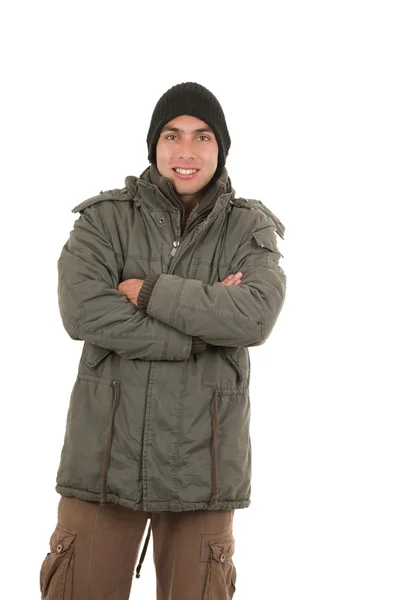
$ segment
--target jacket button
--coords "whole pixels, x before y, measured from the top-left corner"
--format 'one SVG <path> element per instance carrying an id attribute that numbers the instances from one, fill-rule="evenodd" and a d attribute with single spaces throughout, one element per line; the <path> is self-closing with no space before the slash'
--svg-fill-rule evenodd
<path id="1" fill-rule="evenodd" d="M 61 553 L 63 550 L 63 545 L 61 544 L 60 543 L 57 547 L 57 553 Z"/>
<path id="2" fill-rule="evenodd" d="M 223 553 L 220 557 L 220 561 L 223 562 L 226 560 L 226 557 Z"/>

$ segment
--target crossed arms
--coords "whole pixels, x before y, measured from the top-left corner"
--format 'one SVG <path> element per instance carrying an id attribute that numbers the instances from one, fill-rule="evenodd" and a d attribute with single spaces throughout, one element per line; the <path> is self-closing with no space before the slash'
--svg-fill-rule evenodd
<path id="1" fill-rule="evenodd" d="M 214 346 L 252 346 L 264 343 L 273 328 L 284 303 L 286 280 L 283 270 L 278 266 L 279 256 L 276 245 L 274 228 L 267 223 L 259 226 L 239 248 L 232 262 L 231 273 L 242 272 L 244 277 L 239 285 L 225 285 L 223 281 L 210 285 L 198 280 L 186 279 L 174 275 L 162 274 L 158 277 L 145 310 L 140 310 L 119 288 L 119 275 L 122 269 L 122 257 L 116 253 L 105 232 L 98 206 L 89 206 L 82 212 L 61 252 L 58 262 L 58 300 L 63 325 L 72 339 L 83 340 L 111 350 L 128 359 L 159 360 L 186 360 L 190 356 L 194 336 Z M 254 244 L 255 238 L 262 240 L 260 245 Z"/>

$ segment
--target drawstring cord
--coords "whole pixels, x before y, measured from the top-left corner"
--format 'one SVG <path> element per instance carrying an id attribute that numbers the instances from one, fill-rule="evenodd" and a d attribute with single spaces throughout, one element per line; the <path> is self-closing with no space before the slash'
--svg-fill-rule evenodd
<path id="1" fill-rule="evenodd" d="M 151 531 L 151 525 L 150 523 L 148 532 L 141 555 L 136 571 L 136 578 L 140 578 L 140 573 L 141 569 L 146 553 L 150 537 Z"/>
<path id="2" fill-rule="evenodd" d="M 106 482 L 110 459 L 110 453 L 113 434 L 114 421 L 119 397 L 120 387 L 120 382 L 114 379 L 111 383 L 114 389 L 113 399 L 113 403 L 109 428 L 104 456 L 102 475 L 101 495 L 100 500 L 100 505 L 105 505 L 106 487 Z"/>

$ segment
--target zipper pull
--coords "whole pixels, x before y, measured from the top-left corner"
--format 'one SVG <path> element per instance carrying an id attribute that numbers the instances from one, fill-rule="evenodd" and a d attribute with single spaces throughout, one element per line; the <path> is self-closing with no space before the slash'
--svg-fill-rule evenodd
<path id="1" fill-rule="evenodd" d="M 173 243 L 173 247 L 171 252 L 170 257 L 173 257 L 175 255 L 178 245 L 179 247 L 180 242 L 176 240 Z"/>

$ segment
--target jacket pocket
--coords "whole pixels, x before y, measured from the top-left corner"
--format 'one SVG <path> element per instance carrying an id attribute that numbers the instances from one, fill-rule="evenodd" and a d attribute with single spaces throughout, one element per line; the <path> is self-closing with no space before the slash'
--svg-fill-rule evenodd
<path id="1" fill-rule="evenodd" d="M 82 359 L 89 367 L 94 368 L 105 358 L 111 353 L 111 350 L 86 342 L 85 341 L 82 353 Z"/>
<path id="2" fill-rule="evenodd" d="M 250 367 L 250 362 L 248 350 L 244 347 L 221 347 L 220 351 L 223 358 L 228 362 L 235 372 L 236 376 L 235 387 L 248 387 L 249 383 Z"/>
<path id="3" fill-rule="evenodd" d="M 252 233 L 252 249 L 250 257 L 250 262 L 259 260 L 260 265 L 264 266 L 270 269 L 277 270 L 284 272 L 282 268 L 279 265 L 280 257 L 284 257 L 278 249 L 277 243 L 275 239 L 270 237 L 264 231 Z"/>
<path id="4" fill-rule="evenodd" d="M 235 542 L 233 534 L 231 533 L 225 537 L 207 542 L 209 545 L 210 555 L 208 561 L 206 580 L 204 591 L 203 600 L 215 600 L 232 599 L 236 589 L 236 569 L 232 559 L 235 549 Z"/>
<path id="5" fill-rule="evenodd" d="M 224 389 L 214 389 L 211 402 L 212 418 L 212 441 L 211 456 L 212 488 L 210 503 L 212 507 L 222 501 L 245 501 L 249 499 L 251 488 L 251 472 L 250 405 L 250 395 L 248 389 Z"/>
<path id="6" fill-rule="evenodd" d="M 91 498 L 94 500 L 99 499 L 103 504 L 107 493 L 110 493 L 107 480 L 110 465 L 117 411 L 120 402 L 121 388 L 120 381 L 113 379 L 83 373 L 78 375 L 71 396 L 67 418 L 65 435 L 57 477 L 57 491 L 62 494 L 64 488 L 85 490 L 98 496 Z M 115 452 L 119 461 L 122 454 L 119 438 Z"/>
<path id="7" fill-rule="evenodd" d="M 77 534 L 62 526 L 58 523 L 50 539 L 50 551 L 46 556 L 42 564 L 40 572 L 40 590 L 42 599 L 49 600 L 71 600 L 72 596 L 74 545 L 74 541 Z"/>

